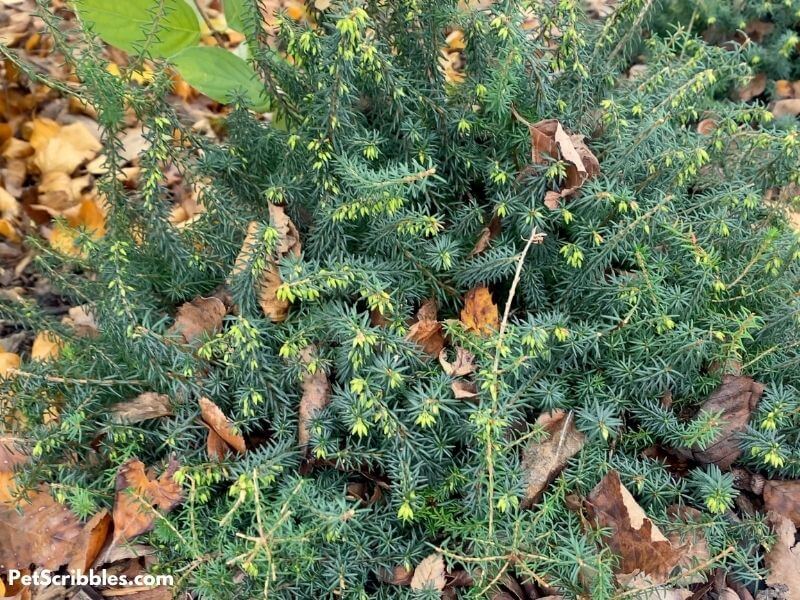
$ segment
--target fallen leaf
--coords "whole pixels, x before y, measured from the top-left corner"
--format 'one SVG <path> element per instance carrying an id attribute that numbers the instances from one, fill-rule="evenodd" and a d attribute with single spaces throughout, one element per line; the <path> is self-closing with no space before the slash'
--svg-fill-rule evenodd
<path id="1" fill-rule="evenodd" d="M 281 257 L 290 254 L 300 257 L 301 249 L 299 234 L 294 224 L 285 212 L 283 207 L 270 203 L 269 206 L 269 213 L 272 226 L 278 231 L 278 240 L 274 251 Z"/>
<path id="2" fill-rule="evenodd" d="M 115 422 L 132 424 L 173 414 L 170 399 L 167 395 L 150 392 L 145 392 L 130 400 L 114 404 L 109 408 L 112 418 Z"/>
<path id="3" fill-rule="evenodd" d="M 762 494 L 766 511 L 773 511 L 792 521 L 795 526 L 800 527 L 800 480 L 769 480 L 764 483 Z"/>
<path id="4" fill-rule="evenodd" d="M 459 377 L 469 375 L 475 371 L 475 357 L 471 352 L 460 346 L 456 346 L 456 358 L 452 363 L 447 360 L 447 352 L 444 348 L 439 352 L 438 359 L 444 371 L 448 376 L 455 377 Z"/>
<path id="5" fill-rule="evenodd" d="M 786 116 L 796 116 L 800 114 L 800 98 L 779 100 L 769 106 L 774 117 L 778 118 Z"/>
<path id="6" fill-rule="evenodd" d="M 277 292 L 283 283 L 276 260 L 271 256 L 262 272 L 258 287 L 258 295 L 259 303 L 265 315 L 274 322 L 283 322 L 287 317 L 290 304 L 288 300 L 278 298 Z M 270 204 L 270 213 L 272 224 L 278 231 L 278 240 L 276 244 L 276 250 L 278 259 L 290 253 L 299 256 L 300 252 L 299 236 L 294 225 L 281 207 Z M 233 276 L 240 275 L 250 266 L 261 243 L 257 238 L 260 227 L 259 223 L 254 221 L 249 224 L 247 233 L 240 252 L 237 258 L 232 272 Z"/>
<path id="7" fill-rule="evenodd" d="M 53 334 L 45 331 L 40 331 L 35 337 L 31 351 L 31 359 L 39 361 L 45 361 L 58 358 L 62 345 L 62 341 Z"/>
<path id="8" fill-rule="evenodd" d="M 433 553 L 421 561 L 416 567 L 410 585 L 412 590 L 443 590 L 446 582 L 445 577 L 445 567 L 442 555 L 438 553 Z"/>
<path id="9" fill-rule="evenodd" d="M 764 559 L 768 572 L 766 583 L 771 587 L 784 591 L 785 595 L 781 596 L 784 600 L 800 600 L 800 543 L 796 543 L 796 529 L 791 520 L 777 513 L 769 512 L 768 517 L 774 528 L 777 538 L 775 545 L 766 554 Z"/>
<path id="10" fill-rule="evenodd" d="M 758 73 L 750 79 L 748 83 L 744 87 L 740 88 L 735 91 L 736 96 L 740 101 L 747 102 L 760 95 L 765 91 L 767 80 L 766 74 L 762 73 Z"/>
<path id="11" fill-rule="evenodd" d="M 406 586 L 410 585 L 415 571 L 408 570 L 403 565 L 397 565 L 390 571 L 384 568 L 379 568 L 377 572 L 377 577 L 379 581 L 394 585 Z"/>
<path id="12" fill-rule="evenodd" d="M 174 475 L 178 468 L 178 462 L 171 458 L 169 464 L 159 478 L 145 472 L 144 463 L 132 458 L 119 468 L 116 481 L 116 489 L 113 513 L 114 533 L 112 544 L 129 541 L 133 538 L 150 530 L 153 526 L 158 514 L 164 514 L 176 507 L 182 500 L 182 492 L 180 486 L 174 481 Z"/>
<path id="13" fill-rule="evenodd" d="M 4 218 L 12 219 L 17 217 L 20 212 L 19 203 L 15 197 L 4 188 L 0 186 L 0 214 Z"/>
<path id="14" fill-rule="evenodd" d="M 181 335 L 186 343 L 191 343 L 204 335 L 212 335 L 218 332 L 222 327 L 223 320 L 227 310 L 223 302 L 214 296 L 207 298 L 199 297 L 183 304 L 179 309 L 174 324 L 168 329 L 168 334 Z"/>
<path id="15" fill-rule="evenodd" d="M 417 321 L 411 325 L 405 338 L 421 346 L 425 353 L 433 356 L 437 356 L 444 346 L 445 342 L 442 332 L 443 330 L 442 325 L 437 319 L 437 309 L 435 301 L 430 300 L 422 304 L 417 314 Z"/>
<path id="16" fill-rule="evenodd" d="M 53 216 L 60 215 L 80 202 L 82 190 L 89 186 L 89 176 L 72 179 L 68 174 L 58 171 L 52 171 L 43 174 L 38 187 L 38 204 L 34 207 L 44 209 Z"/>
<path id="17" fill-rule="evenodd" d="M 94 316 L 88 305 L 75 306 L 70 308 L 67 315 L 62 318 L 62 323 L 72 327 L 80 337 L 94 337 L 100 332 Z"/>
<path id="18" fill-rule="evenodd" d="M 598 527 L 611 530 L 611 534 L 603 540 L 620 559 L 616 573 L 624 578 L 639 573 L 646 575 L 653 583 L 660 584 L 665 582 L 673 568 L 677 565 L 681 558 L 682 548 L 675 548 L 648 517 L 629 492 L 622 484 L 617 471 L 610 471 L 590 493 L 587 500 L 587 509 Z"/>
<path id="19" fill-rule="evenodd" d="M 0 352 L 0 378 L 4 379 L 8 376 L 10 371 L 20 368 L 21 358 L 18 354 L 10 352 Z"/>
<path id="20" fill-rule="evenodd" d="M 774 92 L 776 97 L 780 99 L 797 97 L 793 83 L 787 80 L 776 80 L 775 85 Z M 798 91 L 800 91 L 800 85 L 798 85 Z M 799 84 L 800 82 L 795 82 Z"/>
<path id="21" fill-rule="evenodd" d="M 16 490 L 16 485 L 14 481 L 14 476 L 15 470 L 29 459 L 28 455 L 20 449 L 20 441 L 16 438 L 3 435 L 0 439 L 0 503 L 5 503 L 13 500 Z"/>
<path id="22" fill-rule="evenodd" d="M 567 163 L 566 170 L 566 178 L 560 192 L 549 191 L 546 195 L 546 202 L 549 208 L 553 209 L 557 208 L 560 199 L 566 199 L 574 195 L 577 191 L 587 180 L 596 176 L 600 173 L 600 166 L 598 160 L 585 143 L 583 134 L 568 134 L 556 119 L 548 119 L 529 126 L 532 143 L 532 164 L 547 164 L 546 154 L 555 160 L 562 160 Z"/>
<path id="23" fill-rule="evenodd" d="M 3 542 L 0 546 L 0 568 L 5 571 L 14 568 L 27 568 L 33 563 L 39 568 L 55 570 L 66 564 L 91 564 L 102 546 L 108 531 L 107 511 L 101 511 L 84 525 L 70 509 L 54 500 L 46 486 L 30 493 L 30 502 L 21 502 L 17 508 L 10 504 L 0 505 L 0 538 Z"/>
<path id="24" fill-rule="evenodd" d="M 316 350 L 314 346 L 308 345 L 300 353 L 300 360 L 305 369 L 303 374 L 301 386 L 302 393 L 299 410 L 298 441 L 300 446 L 306 446 L 311 438 L 310 425 L 314 416 L 330 402 L 330 385 L 325 371 L 316 363 L 314 358 Z"/>
<path id="25" fill-rule="evenodd" d="M 479 286 L 466 293 L 464 307 L 461 311 L 461 320 L 464 326 L 467 330 L 480 335 L 487 335 L 499 329 L 499 312 L 497 306 L 493 300 L 490 292 L 486 286 Z"/>
<path id="26" fill-rule="evenodd" d="M 77 122 L 62 126 L 53 120 L 45 118 L 36 118 L 31 123 L 31 131 L 29 141 L 34 150 L 32 162 L 42 174 L 55 171 L 70 174 L 81 164 L 95 157 L 101 148 L 100 142 L 83 123 Z"/>
<path id="27" fill-rule="evenodd" d="M 477 389 L 477 385 L 473 382 L 461 380 L 456 380 L 450 385 L 456 399 L 468 399 L 477 397 L 478 394 Z"/>
<path id="28" fill-rule="evenodd" d="M 717 124 L 715 120 L 710 118 L 702 119 L 697 125 L 696 130 L 700 135 L 709 135 L 716 130 Z"/>
<path id="29" fill-rule="evenodd" d="M 66 219 L 66 223 L 59 221 L 46 236 L 52 248 L 68 256 L 83 257 L 84 253 L 77 245 L 79 231 L 84 231 L 93 239 L 101 239 L 105 234 L 105 216 L 106 210 L 104 204 L 91 196 L 84 196 L 80 203 L 66 210 L 62 214 Z"/>
<path id="30" fill-rule="evenodd" d="M 551 413 L 544 413 L 537 419 L 536 424 L 542 427 L 547 436 L 544 440 L 535 442 L 531 441 L 523 451 L 522 460 L 522 469 L 525 475 L 525 487 L 523 505 L 529 507 L 536 503 L 544 490 L 556 477 L 561 471 L 569 460 L 579 452 L 586 442 L 585 436 L 576 428 L 571 414 L 563 411 L 555 411 Z"/>
<path id="31" fill-rule="evenodd" d="M 233 431 L 231 422 L 228 418 L 216 404 L 206 397 L 200 397 L 199 401 L 201 416 L 209 429 L 209 434 L 207 442 L 209 456 L 220 460 L 224 459 L 228 451 L 227 445 L 239 454 L 246 452 L 246 444 L 243 436 Z M 226 445 L 220 445 L 219 440 L 223 441 Z"/>
<path id="32" fill-rule="evenodd" d="M 732 375 L 724 375 L 720 385 L 701 406 L 700 410 L 709 413 L 721 413 L 720 430 L 714 441 L 704 449 L 697 447 L 692 448 L 692 456 L 698 461 L 705 464 L 713 463 L 723 469 L 727 469 L 739 458 L 741 451 L 738 436 L 747 426 L 751 413 L 757 405 L 764 390 L 763 386 L 749 377 Z"/>
<path id="33" fill-rule="evenodd" d="M 683 549 L 678 565 L 680 573 L 693 572 L 688 576 L 684 576 L 671 582 L 680 585 L 687 585 L 705 582 L 707 578 L 703 572 L 695 570 L 698 566 L 707 562 L 711 557 L 707 540 L 703 532 L 704 527 L 701 523 L 702 513 L 698 510 L 690 507 L 674 505 L 668 508 L 668 513 L 676 523 L 680 522 L 684 527 L 668 532 L 667 537 L 674 547 Z"/>

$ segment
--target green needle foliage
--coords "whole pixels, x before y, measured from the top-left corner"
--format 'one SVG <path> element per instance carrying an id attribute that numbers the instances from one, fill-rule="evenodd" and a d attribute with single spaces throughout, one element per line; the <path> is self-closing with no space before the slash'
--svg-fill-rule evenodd
<path id="1" fill-rule="evenodd" d="M 254 3 L 242 3 L 250 59 L 276 112 L 267 121 L 247 109 L 246 95 L 226 119 L 223 142 L 201 137 L 168 101 L 169 72 L 156 68 L 154 81 L 141 87 L 109 74 L 94 35 L 77 48 L 65 44 L 65 25 L 43 7 L 45 21 L 82 82 L 79 93 L 97 108 L 110 169 L 100 184 L 110 209 L 105 237 L 79 236 L 80 257 L 64 257 L 40 245 L 38 265 L 70 303 L 91 305 L 101 332 L 84 338 L 30 303 L 5 303 L 2 317 L 30 330 L 54 332 L 65 341 L 58 360 L 23 363 L 21 374 L 3 382 L 8 430 L 27 442 L 36 459 L 18 478 L 30 486 L 46 480 L 81 517 L 111 505 L 117 468 L 132 457 L 157 467 L 176 455 L 186 501 L 141 538 L 158 548 L 158 567 L 201 598 L 382 598 L 425 597 L 425 593 L 380 581 L 397 565 L 412 568 L 438 547 L 449 567 L 469 570 L 475 584 L 457 591 L 464 598 L 490 597 L 504 574 L 560 589 L 566 597 L 613 598 L 615 559 L 569 498 L 585 495 L 613 468 L 656 524 L 670 521 L 666 508 L 677 503 L 699 508 L 713 561 L 747 584 L 761 574 L 758 547 L 770 534 L 761 517 L 729 518 L 735 492 L 729 474 L 699 466 L 684 480 L 644 449 L 703 447 L 719 430 L 717 415 L 693 415 L 726 372 L 739 371 L 766 385 L 765 397 L 751 421 L 742 461 L 767 476 L 800 477 L 800 240 L 778 208 L 761 201 L 767 189 L 800 181 L 800 139 L 796 121 L 775 122 L 764 108 L 731 103 L 726 92 L 751 76 L 744 54 L 706 44 L 683 29 L 645 37 L 654 2 L 627 0 L 605 22 L 588 21 L 576 1 L 501 1 L 484 11 L 460 9 L 456 1 L 339 2 L 301 23 L 282 16 L 276 40 L 267 36 Z M 534 507 L 521 508 L 526 479 L 520 458 L 539 414 L 556 409 L 570 411 L 588 441 Z M 564 188 L 564 162 L 533 163 L 528 124 L 557 118 L 568 132 L 581 133 L 600 162 L 600 173 L 554 210 L 544 205 L 545 191 Z M 461 345 L 476 355 L 477 398 L 457 399 L 441 366 L 405 336 L 410 318 L 426 298 L 436 298 L 451 346 Z M 233 308 L 220 330 L 189 346 L 169 333 L 178 305 L 228 288 Z M 249 441 L 247 453 L 209 460 L 198 404 L 199 396 L 211 397 Z M 487 284 L 508 323 L 490 335 L 477 336 L 457 321 L 466 291 Z M 198 188 L 205 213 L 181 229 L 171 224 L 163 172 L 173 164 Z M 138 189 L 121 184 L 118 142 L 127 109 L 141 119 L 150 145 L 142 154 Z M 331 384 L 330 403 L 312 419 L 308 447 L 297 446 L 301 383 L 311 369 L 324 372 Z M 170 396 L 175 415 L 133 424 L 118 423 L 108 407 L 150 391 Z M 272 260 L 279 262 L 281 297 L 291 301 L 287 320 L 276 324 L 263 315 L 255 283 Z M 299 231 L 302 254 L 279 254 L 269 204 L 282 205 Z M 438 59 L 450 31 L 464 35 L 462 76 L 446 79 Z M 243 270 L 233 267 L 251 221 L 259 223 L 256 254 Z M 352 482 L 383 491 L 376 502 L 359 502 L 345 493 Z M 471 252 L 493 219 L 500 225 L 487 250 Z M 629 79 L 626 69 L 644 55 L 647 71 Z M 700 119 L 714 119 L 713 132 L 697 133 Z M 58 420 L 42 416 L 57 403 Z M 524 249 L 534 233 L 545 239 Z"/>

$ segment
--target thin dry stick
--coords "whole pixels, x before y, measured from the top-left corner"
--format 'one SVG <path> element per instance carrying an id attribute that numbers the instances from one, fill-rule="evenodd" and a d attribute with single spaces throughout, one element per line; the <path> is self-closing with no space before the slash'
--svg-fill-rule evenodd
<path id="1" fill-rule="evenodd" d="M 500 350 L 507 327 L 513 301 L 520 280 L 525 259 L 531 247 L 534 243 L 538 244 L 542 242 L 546 234 L 537 232 L 536 225 L 534 225 L 517 263 L 515 274 L 507 299 L 497 341 L 492 372 L 492 388 L 490 388 L 492 399 L 491 414 L 495 414 L 497 410 L 497 382 L 499 375 Z M 490 539 L 493 535 L 494 519 L 494 480 L 493 457 L 493 446 L 491 436 L 487 437 L 486 452 L 488 483 L 488 532 Z"/>

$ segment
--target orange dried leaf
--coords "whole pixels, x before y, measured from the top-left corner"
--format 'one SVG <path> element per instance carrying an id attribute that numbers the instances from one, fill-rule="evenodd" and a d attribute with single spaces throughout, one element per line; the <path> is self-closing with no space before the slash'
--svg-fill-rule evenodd
<path id="1" fill-rule="evenodd" d="M 497 306 L 493 300 L 490 292 L 487 287 L 481 286 L 471 290 L 466 294 L 464 306 L 461 312 L 461 320 L 464 326 L 467 330 L 480 335 L 488 335 L 499 329 L 499 312 Z"/>
<path id="2" fill-rule="evenodd" d="M 182 501 L 182 492 L 180 486 L 174 481 L 174 475 L 178 468 L 178 462 L 171 459 L 166 470 L 158 478 L 145 472 L 144 463 L 135 459 L 131 459 L 120 467 L 117 476 L 115 498 L 113 512 L 114 534 L 112 544 L 128 541 L 152 528 L 158 515 L 170 511 Z"/>
<path id="3" fill-rule="evenodd" d="M 208 440 L 209 455 L 219 457 L 219 450 L 217 440 L 212 438 L 212 433 L 216 435 L 237 453 L 244 453 L 246 449 L 245 439 L 242 435 L 234 431 L 230 420 L 214 402 L 205 397 L 200 397 L 199 402 L 202 419 L 210 429 Z"/>
<path id="4" fill-rule="evenodd" d="M 766 90 L 767 76 L 763 73 L 759 73 L 750 79 L 746 85 L 735 92 L 737 97 L 740 101 L 747 102 L 760 95 Z"/>
<path id="5" fill-rule="evenodd" d="M 45 331 L 41 331 L 36 336 L 34 340 L 31 352 L 31 356 L 33 360 L 42 361 L 59 358 L 62 341 L 51 333 Z"/>
<path id="6" fill-rule="evenodd" d="M 0 378 L 6 378 L 11 371 L 19 368 L 22 360 L 18 354 L 9 352 L 0 352 Z"/>

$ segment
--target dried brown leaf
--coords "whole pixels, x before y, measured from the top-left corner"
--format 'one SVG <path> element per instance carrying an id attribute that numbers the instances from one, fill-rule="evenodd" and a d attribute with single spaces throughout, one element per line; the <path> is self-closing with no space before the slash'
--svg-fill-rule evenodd
<path id="1" fill-rule="evenodd" d="M 770 105 L 770 109 L 773 115 L 777 118 L 788 116 L 795 116 L 800 115 L 800 98 L 794 98 L 790 99 L 777 100 L 774 104 Z"/>
<path id="2" fill-rule="evenodd" d="M 456 346 L 456 356 L 454 362 L 447 361 L 447 352 L 444 348 L 439 352 L 438 359 L 444 371 L 448 376 L 455 377 L 459 377 L 468 375 L 474 372 L 476 368 L 475 363 L 475 358 L 473 354 L 461 346 Z"/>
<path id="3" fill-rule="evenodd" d="M 704 528 L 701 524 L 702 513 L 698 510 L 690 507 L 674 505 L 668 508 L 668 513 L 676 522 L 680 521 L 684 527 L 668 532 L 667 537 L 674 547 L 683 549 L 681 558 L 677 565 L 682 573 L 693 573 L 672 582 L 681 585 L 687 585 L 706 581 L 707 577 L 703 572 L 695 570 L 698 566 L 707 563 L 711 557 L 707 541 L 703 532 Z"/>
<path id="4" fill-rule="evenodd" d="M 470 399 L 478 396 L 477 386 L 474 382 L 462 380 L 456 380 L 450 385 L 456 399 Z"/>
<path id="5" fill-rule="evenodd" d="M 571 413 L 567 413 L 563 411 L 556 411 L 550 414 L 544 413 L 536 421 L 537 425 L 541 426 L 547 434 L 547 439 L 536 442 L 530 442 L 523 451 L 522 468 L 526 478 L 526 485 L 523 502 L 524 506 L 531 506 L 537 502 L 545 488 L 551 483 L 564 467 L 569 459 L 576 455 L 584 445 L 586 441 L 584 434 L 576 429 Z"/>
<path id="6" fill-rule="evenodd" d="M 397 565 L 390 571 L 384 568 L 380 568 L 377 573 L 378 580 L 384 583 L 395 585 L 406 586 L 410 585 L 415 571 L 408 570 L 403 565 Z"/>
<path id="7" fill-rule="evenodd" d="M 269 204 L 269 210 L 271 223 L 278 231 L 278 240 L 275 250 L 278 256 L 282 257 L 291 254 L 299 256 L 301 252 L 301 246 L 298 232 L 294 224 L 286 214 L 284 208 L 281 206 Z"/>
<path id="8" fill-rule="evenodd" d="M 300 359 L 305 369 L 301 384 L 302 394 L 299 409 L 298 441 L 300 446 L 306 446 L 310 440 L 311 434 L 310 430 L 311 422 L 315 415 L 330 402 L 330 385 L 326 373 L 315 361 L 316 348 L 312 345 L 304 347 L 300 354 Z"/>
<path id="9" fill-rule="evenodd" d="M 737 460 L 741 453 L 738 436 L 747 426 L 751 413 L 755 408 L 763 392 L 763 386 L 746 376 L 725 375 L 719 387 L 713 392 L 702 406 L 701 411 L 712 413 L 721 413 L 721 423 L 720 432 L 712 443 L 703 450 L 698 447 L 692 449 L 692 456 L 701 463 L 715 463 L 721 468 L 727 469 Z"/>
<path id="10" fill-rule="evenodd" d="M 796 527 L 800 527 L 800 480 L 770 480 L 765 482 L 762 493 L 766 511 L 773 511 L 790 520 Z"/>
<path id="11" fill-rule="evenodd" d="M 488 335 L 499 329 L 500 324 L 498 307 L 494 302 L 490 292 L 486 286 L 479 286 L 469 291 L 465 297 L 464 307 L 460 314 L 462 323 L 467 330 L 480 335 Z"/>
<path id="12" fill-rule="evenodd" d="M 791 520 L 777 513 L 770 512 L 768 516 L 777 536 L 777 540 L 775 544 L 765 556 L 765 564 L 769 572 L 766 578 L 766 582 L 769 586 L 785 590 L 784 600 L 800 600 L 800 543 L 796 543 L 796 529 Z"/>
<path id="13" fill-rule="evenodd" d="M 765 73 L 758 73 L 750 79 L 750 81 L 744 87 L 737 89 L 735 93 L 737 98 L 741 101 L 748 102 L 754 98 L 763 94 L 766 88 L 767 78 Z"/>
<path id="14" fill-rule="evenodd" d="M 585 136 L 578 134 L 568 134 L 556 119 L 548 119 L 529 126 L 532 142 L 532 163 L 537 164 L 543 164 L 547 163 L 546 155 L 555 160 L 562 160 L 567 163 L 566 174 L 566 179 L 560 192 L 551 191 L 546 194 L 545 203 L 551 209 L 557 208 L 561 199 L 566 199 L 572 196 L 587 180 L 596 176 L 600 173 L 599 161 L 584 142 Z"/>
<path id="15" fill-rule="evenodd" d="M 110 407 L 111 416 L 116 422 L 132 424 L 173 414 L 170 400 L 167 395 L 160 394 L 153 392 L 145 392 L 133 399 L 115 404 Z"/>
<path id="16" fill-rule="evenodd" d="M 220 458 L 219 453 L 220 450 L 218 441 L 211 434 L 215 434 L 236 452 L 240 454 L 246 452 L 246 446 L 244 438 L 241 434 L 235 432 L 229 419 L 215 403 L 206 397 L 200 397 L 198 402 L 200 407 L 202 419 L 210 429 L 208 437 L 208 452 L 210 456 Z M 222 458 L 227 453 L 222 452 Z"/>
<path id="17" fill-rule="evenodd" d="M 617 573 L 624 577 L 637 573 L 645 574 L 653 583 L 664 583 L 681 558 L 682 548 L 675 548 L 648 517 L 629 492 L 622 484 L 617 471 L 610 471 L 588 495 L 587 509 L 599 528 L 611 529 L 611 534 L 603 540 L 621 559 Z"/>
<path id="18" fill-rule="evenodd" d="M 100 332 L 94 315 L 91 311 L 89 305 L 72 306 L 69 310 L 67 316 L 62 318 L 62 323 L 73 327 L 78 335 L 82 337 L 94 337 Z"/>
<path id="19" fill-rule="evenodd" d="M 168 512 L 177 506 L 183 499 L 181 488 L 174 479 L 174 475 L 179 465 L 174 459 L 170 460 L 167 467 L 157 479 L 154 474 L 145 473 L 144 463 L 135 459 L 131 459 L 120 467 L 117 474 L 115 498 L 113 512 L 114 533 L 112 544 L 129 541 L 133 538 L 150 530 L 153 526 L 158 515 Z"/>
<path id="20" fill-rule="evenodd" d="M 442 555 L 438 553 L 433 553 L 421 561 L 415 568 L 413 577 L 411 581 L 411 589 L 418 590 L 434 589 L 440 591 L 444 589 L 446 581 L 445 578 L 445 567 Z"/>
<path id="21" fill-rule="evenodd" d="M 215 297 L 204 298 L 200 297 L 183 304 L 179 309 L 174 323 L 167 333 L 182 336 L 186 343 L 191 343 L 205 334 L 212 335 L 220 330 L 222 326 L 223 319 L 227 311 L 223 302 Z"/>
<path id="22" fill-rule="evenodd" d="M 101 511 L 84 525 L 70 509 L 56 502 L 51 496 L 46 486 L 31 494 L 30 503 L 23 501 L 18 510 L 11 504 L 0 504 L 0 570 L 28 568 L 32 563 L 41 568 L 56 570 L 66 564 L 84 565 L 91 564 L 105 541 L 109 527 L 107 511 Z"/>
<path id="23" fill-rule="evenodd" d="M 437 356 L 444 346 L 445 342 L 442 332 L 442 325 L 437 321 L 424 320 L 413 324 L 409 329 L 406 338 L 422 347 L 423 351 L 427 354 L 433 356 Z"/>

